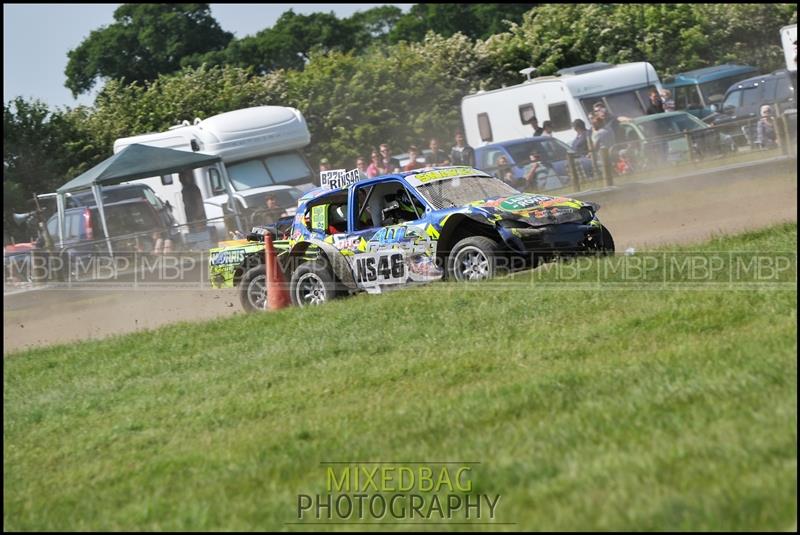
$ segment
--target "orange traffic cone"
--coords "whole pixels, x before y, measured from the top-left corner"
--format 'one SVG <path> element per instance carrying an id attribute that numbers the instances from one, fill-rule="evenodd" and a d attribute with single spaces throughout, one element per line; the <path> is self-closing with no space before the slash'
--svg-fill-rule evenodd
<path id="1" fill-rule="evenodd" d="M 266 308 L 270 310 L 275 310 L 287 307 L 291 305 L 291 300 L 288 288 L 278 264 L 277 257 L 274 247 L 271 234 L 267 232 L 264 239 L 265 247 L 266 287 L 267 296 L 266 303 Z"/>

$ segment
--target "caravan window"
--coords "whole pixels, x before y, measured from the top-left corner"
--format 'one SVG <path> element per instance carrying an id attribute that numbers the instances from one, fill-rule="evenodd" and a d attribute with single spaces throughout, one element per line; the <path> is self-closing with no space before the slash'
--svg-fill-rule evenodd
<path id="1" fill-rule="evenodd" d="M 211 167 L 213 168 L 208 168 L 209 178 L 212 195 L 219 195 L 225 193 L 225 188 L 223 184 L 218 169 Z"/>
<path id="2" fill-rule="evenodd" d="M 480 113 L 477 118 L 480 136 L 482 141 L 491 142 L 493 139 L 492 131 L 490 121 L 487 113 Z"/>
<path id="3" fill-rule="evenodd" d="M 243 190 L 273 185 L 273 181 L 269 175 L 266 168 L 261 160 L 251 160 L 232 165 L 228 167 L 228 173 L 235 190 Z"/>
<path id="4" fill-rule="evenodd" d="M 267 168 L 273 180 L 277 184 L 284 184 L 297 183 L 301 181 L 311 182 L 312 178 L 312 172 L 303 158 L 296 152 L 268 156 L 264 160 Z"/>
<path id="5" fill-rule="evenodd" d="M 558 132 L 571 129 L 571 118 L 566 101 L 555 104 L 549 105 L 549 116 L 553 131 Z"/>
<path id="6" fill-rule="evenodd" d="M 522 124 L 529 124 L 530 120 L 535 116 L 534 107 L 531 103 L 519 106 L 519 113 L 520 119 Z"/>
<path id="7" fill-rule="evenodd" d="M 606 97 L 607 106 L 610 112 L 618 117 L 636 117 L 644 115 L 644 111 L 635 91 L 621 93 L 614 95 L 610 95 Z"/>

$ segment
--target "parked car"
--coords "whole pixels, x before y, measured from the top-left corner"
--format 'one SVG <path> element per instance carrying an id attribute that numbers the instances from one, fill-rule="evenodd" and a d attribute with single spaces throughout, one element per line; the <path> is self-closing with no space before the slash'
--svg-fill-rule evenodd
<path id="1" fill-rule="evenodd" d="M 684 132 L 691 132 L 692 147 L 695 157 L 702 158 L 719 155 L 736 150 L 735 142 L 727 135 L 714 128 L 687 112 L 679 111 L 648 115 L 620 123 L 622 139 L 618 139 L 612 153 L 616 156 L 622 150 L 629 149 L 634 166 L 642 168 L 667 162 L 674 163 L 689 160 L 689 147 Z"/>
<path id="2" fill-rule="evenodd" d="M 110 241 L 116 254 L 155 252 L 156 243 L 159 239 L 172 241 L 173 249 L 181 248 L 182 238 L 167 207 L 154 196 L 147 186 L 138 185 L 134 186 L 111 186 L 103 189 L 103 207 Z M 72 207 L 64 209 L 63 243 L 59 240 L 58 213 L 51 216 L 47 222 L 47 230 L 65 261 L 65 267 L 74 276 L 80 261 L 88 262 L 91 257 L 107 254 L 107 246 L 99 210 L 92 198 L 80 194 L 72 198 Z M 43 243 L 41 236 L 36 246 L 42 247 Z"/>
<path id="3" fill-rule="evenodd" d="M 525 176 L 526 168 L 530 162 L 529 155 L 533 152 L 539 152 L 542 162 L 552 170 L 556 178 L 545 182 L 551 186 L 542 189 L 556 189 L 567 185 L 570 181 L 570 174 L 567 155 L 571 150 L 569 146 L 561 140 L 548 136 L 537 136 L 481 146 L 475 149 L 476 157 L 476 167 L 501 179 L 506 178 L 498 175 L 499 170 L 498 163 L 501 157 L 505 156 L 510 166 L 513 177 L 511 181 L 505 180 L 517 186 Z M 591 179 L 593 175 L 591 158 L 581 157 L 577 161 L 586 178 Z"/>
<path id="4" fill-rule="evenodd" d="M 669 79 L 662 84 L 664 88 L 670 90 L 676 107 L 676 111 L 686 111 L 701 119 L 715 112 L 715 106 L 719 106 L 725 98 L 726 91 L 732 84 L 754 75 L 759 71 L 754 67 L 746 65 L 728 64 L 723 64 L 680 73 Z"/>
<path id="5" fill-rule="evenodd" d="M 769 74 L 753 77 L 733 84 L 726 92 L 724 100 L 716 113 L 705 118 L 706 122 L 713 125 L 730 125 L 723 130 L 733 137 L 738 146 L 752 145 L 755 136 L 755 124 L 759 115 L 760 107 L 765 104 L 771 105 L 776 115 L 780 115 L 784 110 L 796 108 L 796 97 L 790 74 L 787 70 L 783 69 Z"/>

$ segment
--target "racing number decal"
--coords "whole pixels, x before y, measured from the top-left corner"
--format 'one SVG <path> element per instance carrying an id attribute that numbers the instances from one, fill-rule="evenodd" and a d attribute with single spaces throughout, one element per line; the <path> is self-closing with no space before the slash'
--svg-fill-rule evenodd
<path id="1" fill-rule="evenodd" d="M 390 254 L 360 255 L 355 259 L 356 265 L 356 282 L 361 284 L 390 283 L 402 282 L 405 277 L 405 265 L 402 254 L 398 253 Z"/>

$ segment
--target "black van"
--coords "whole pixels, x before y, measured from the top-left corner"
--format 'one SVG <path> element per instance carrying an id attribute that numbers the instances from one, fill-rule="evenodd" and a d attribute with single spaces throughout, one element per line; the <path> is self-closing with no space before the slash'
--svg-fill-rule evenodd
<path id="1" fill-rule="evenodd" d="M 758 116 L 760 108 L 763 104 L 771 104 L 776 114 L 780 114 L 785 109 L 796 108 L 796 97 L 789 73 L 785 69 L 776 71 L 770 74 L 756 76 L 733 84 L 726 92 L 720 111 L 723 117 L 717 120 L 725 121 L 749 118 Z"/>
<path id="2" fill-rule="evenodd" d="M 755 122 L 758 118 L 761 106 L 765 104 L 771 105 L 775 113 L 779 115 L 785 110 L 796 108 L 796 97 L 790 74 L 787 70 L 783 69 L 771 73 L 749 78 L 736 83 L 729 87 L 717 113 L 708 117 L 704 120 L 711 125 L 724 125 L 738 120 L 735 130 L 726 133 L 731 134 L 740 146 L 751 142 L 754 134 Z M 748 119 L 752 122 L 740 123 Z"/>

